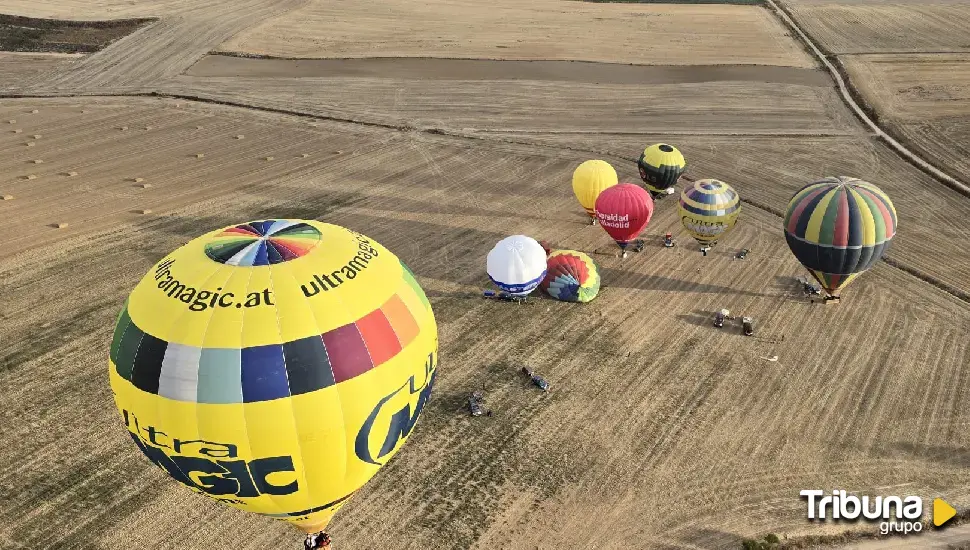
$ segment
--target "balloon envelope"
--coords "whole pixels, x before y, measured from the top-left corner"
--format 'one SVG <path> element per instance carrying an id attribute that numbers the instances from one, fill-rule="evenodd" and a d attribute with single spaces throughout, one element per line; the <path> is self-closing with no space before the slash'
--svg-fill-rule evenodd
<path id="1" fill-rule="evenodd" d="M 542 246 L 534 239 L 523 235 L 514 235 L 499 241 L 487 256 L 486 270 L 491 281 L 502 290 L 513 295 L 524 296 L 532 292 L 539 284 L 545 275 L 546 269 L 546 253 Z"/>
<path id="2" fill-rule="evenodd" d="M 623 248 L 638 236 L 650 220 L 654 209 L 654 201 L 645 190 L 639 186 L 631 183 L 621 183 L 602 192 L 596 202 L 596 210 L 598 221 L 605 231 Z"/>
<path id="3" fill-rule="evenodd" d="M 805 186 L 796 193 L 789 203 L 784 220 L 785 235 L 789 246 L 795 256 L 829 294 L 844 288 L 858 275 L 872 267 L 886 252 L 896 232 L 897 220 L 895 209 L 889 197 L 873 184 L 854 178 L 840 176 L 825 178 Z"/>
<path id="4" fill-rule="evenodd" d="M 711 246 L 733 229 L 741 210 L 740 197 L 730 185 L 715 179 L 705 179 L 697 181 L 685 188 L 681 194 L 678 210 L 684 227 L 702 246 Z"/>
<path id="5" fill-rule="evenodd" d="M 680 151 L 673 146 L 663 143 L 658 143 L 645 148 L 638 161 L 638 169 L 641 177 L 648 191 L 655 197 L 664 195 L 666 190 L 676 185 L 679 178 L 686 168 L 686 162 Z"/>
<path id="6" fill-rule="evenodd" d="M 584 162 L 574 171 L 572 181 L 573 190 L 577 199 L 590 216 L 595 219 L 595 203 L 600 193 L 604 190 L 617 184 L 618 177 L 614 168 L 604 160 L 589 160 Z"/>
<path id="7" fill-rule="evenodd" d="M 118 319 L 110 351 L 109 377 L 116 404 L 133 441 L 151 461 L 188 488 L 236 508 L 288 521 L 309 532 L 324 529 L 333 514 L 403 446 L 432 390 L 437 366 L 437 328 L 431 306 L 411 272 L 394 254 L 364 235 L 334 225 L 304 220 L 261 220 L 213 231 L 193 240 L 165 257 L 136 285 Z"/>
<path id="8" fill-rule="evenodd" d="M 601 281 L 597 266 L 589 256 L 581 252 L 570 250 L 558 250 L 551 253 L 547 260 L 547 273 L 541 284 L 542 288 L 552 297 L 558 300 L 573 302 L 588 302 L 595 298 L 598 293 Z"/>

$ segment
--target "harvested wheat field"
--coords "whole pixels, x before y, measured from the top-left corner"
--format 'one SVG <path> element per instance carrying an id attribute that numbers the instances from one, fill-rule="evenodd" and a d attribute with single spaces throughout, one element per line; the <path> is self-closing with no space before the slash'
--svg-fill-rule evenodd
<path id="1" fill-rule="evenodd" d="M 970 54 L 924 54 L 843 56 L 841 59 L 850 77 L 864 99 L 878 115 L 882 123 L 940 165 L 949 167 L 965 181 L 970 181 Z"/>
<path id="2" fill-rule="evenodd" d="M 0 445 L 6 457 L 26 457 L 4 469 L 0 539 L 6 546 L 38 547 L 53 520 L 69 526 L 58 537 L 79 537 L 95 547 L 199 548 L 233 535 L 241 548 L 280 547 L 294 542 L 295 533 L 283 524 L 223 508 L 178 486 L 141 456 L 125 434 L 106 383 L 104 356 L 115 316 L 130 288 L 159 257 L 201 232 L 235 222 L 269 216 L 317 218 L 361 230 L 397 253 L 416 273 L 435 307 L 441 338 L 442 377 L 409 445 L 338 516 L 331 530 L 351 548 L 558 548 L 577 543 L 605 547 L 736 547 L 741 537 L 772 531 L 792 535 L 840 530 L 805 524 L 798 489 L 847 485 L 863 492 L 905 480 L 910 493 L 970 504 L 970 467 L 959 454 L 967 442 L 969 376 L 966 372 L 970 305 L 893 267 L 880 265 L 851 287 L 840 307 L 811 306 L 798 296 L 793 277 L 801 272 L 779 233 L 780 217 L 747 204 L 739 230 L 706 259 L 689 248 L 687 235 L 674 231 L 683 248 L 651 247 L 622 261 L 602 229 L 586 225 L 566 182 L 584 153 L 550 146 L 490 142 L 324 123 L 228 108 L 157 100 L 6 100 L 3 116 L 39 117 L 28 130 L 54 142 L 46 156 L 72 158 L 77 177 L 28 181 L 54 192 L 15 187 L 0 209 L 20 229 L 4 243 L 23 251 L 0 262 L 0 291 L 3 295 L 2 401 L 21 404 L 3 411 Z M 541 298 L 526 306 L 481 301 L 482 259 L 494 242 L 511 233 L 526 233 L 561 246 L 594 252 L 604 274 L 604 289 L 593 303 L 578 307 Z M 810 150 L 839 147 L 846 162 L 890 164 L 886 173 L 908 170 L 876 151 L 849 147 L 838 139 L 802 145 L 695 136 L 683 149 L 696 160 L 690 170 L 731 180 L 741 193 L 780 207 L 789 191 L 778 186 L 768 166 L 785 166 L 778 176 L 788 187 L 812 169 Z M 966 260 L 947 261 L 906 235 L 920 224 L 951 223 L 918 213 L 919 202 L 875 177 L 896 198 L 904 229 L 895 251 L 924 268 L 941 260 L 959 282 Z M 709 327 L 709 311 L 722 307 L 753 316 L 761 328 L 756 339 Z M 464 411 L 466 394 L 484 382 L 495 417 L 471 420 Z M 660 202 L 647 238 L 677 227 L 674 202 Z M 521 363 L 535 367 L 554 385 L 551 394 L 538 394 L 515 371 Z M 139 193 L 158 193 L 151 217 L 127 214 Z M 67 230 L 45 228 L 42 221 L 74 215 Z M 636 140 L 620 138 L 602 145 L 626 152 Z M 634 176 L 634 166 L 609 156 L 625 179 Z M 135 175 L 158 185 L 141 190 L 123 179 Z M 741 246 L 754 251 L 743 263 L 731 258 Z M 96 218 L 99 203 L 118 204 Z M 953 242 L 929 231 L 929 243 Z M 260 161 L 270 153 L 286 167 Z M 671 327 L 660 341 L 655 326 Z"/>
<path id="3" fill-rule="evenodd" d="M 890 1 L 816 0 L 786 0 L 782 3 L 787 5 L 797 21 L 825 52 L 837 55 L 871 53 L 970 52 L 970 42 L 966 30 L 970 25 L 970 4 L 960 1 L 895 2 Z"/>
<path id="4" fill-rule="evenodd" d="M 501 0 L 485 4 L 471 0 L 449 0 L 427 3 L 410 0 L 339 2 L 310 0 L 306 5 L 240 33 L 219 47 L 219 51 L 299 58 L 422 57 L 510 59 L 561 59 L 661 65 L 750 64 L 814 67 L 814 61 L 788 37 L 783 26 L 762 7 L 730 5 L 695 5 L 605 4 L 543 0 L 525 3 L 514 0 Z"/>
<path id="5" fill-rule="evenodd" d="M 0 52 L 0 90 L 15 90 L 28 86 L 32 82 L 38 79 L 38 73 L 43 74 L 66 69 L 81 57 L 80 55 L 65 54 L 6 52 Z"/>
<path id="6" fill-rule="evenodd" d="M 406 446 L 337 515 L 329 528 L 338 549 L 738 549 L 744 538 L 774 533 L 804 546 L 810 536 L 876 532 L 874 524 L 807 523 L 800 489 L 843 489 L 869 495 L 921 495 L 927 519 L 933 497 L 970 508 L 970 251 L 960 245 L 970 201 L 896 155 L 850 112 L 833 82 L 769 8 L 725 5 L 599 4 L 546 0 L 536 2 L 247 0 L 233 4 L 182 1 L 15 2 L 2 11 L 36 17 L 159 18 L 96 53 L 72 58 L 0 53 L 0 133 L 0 211 L 9 229 L 0 236 L 0 504 L 0 548 L 170 549 L 223 548 L 300 548 L 301 533 L 283 522 L 231 509 L 183 488 L 145 458 L 128 436 L 108 384 L 108 353 L 115 321 L 135 283 L 166 253 L 209 230 L 268 217 L 316 219 L 358 230 L 389 248 L 411 268 L 434 308 L 440 339 L 438 381 Z M 688 159 L 687 179 L 718 178 L 733 185 L 745 202 L 738 227 L 705 258 L 682 228 L 673 197 L 658 201 L 641 251 L 623 259 L 603 228 L 589 225 L 571 190 L 571 173 L 581 161 L 600 157 L 615 166 L 621 181 L 639 181 L 635 161 L 647 143 L 676 144 Z M 806 274 L 784 242 L 781 215 L 794 191 L 818 177 L 839 174 L 861 177 L 881 187 L 894 201 L 900 225 L 886 258 L 846 289 L 838 306 L 809 303 L 795 278 Z M 842 60 L 887 129 L 934 150 L 926 156 L 947 171 L 969 173 L 970 116 L 961 55 L 843 56 Z M 965 5 L 944 1 L 910 7 L 873 0 L 785 0 L 808 33 L 832 53 L 958 50 Z M 498 240 L 518 233 L 591 254 L 604 278 L 599 297 L 584 305 L 554 301 L 539 291 L 524 305 L 482 299 L 486 255 Z M 961 526 L 883 542 L 912 541 L 922 547 L 970 542 L 970 528 Z M 713 310 L 754 318 L 755 336 L 743 337 L 738 318 L 713 328 Z M 469 417 L 468 395 L 484 386 L 492 416 Z M 518 369 L 532 367 L 552 384 L 543 394 Z M 664 249 L 660 237 L 670 230 L 678 246 Z M 251 60 L 226 53 L 297 58 Z"/>

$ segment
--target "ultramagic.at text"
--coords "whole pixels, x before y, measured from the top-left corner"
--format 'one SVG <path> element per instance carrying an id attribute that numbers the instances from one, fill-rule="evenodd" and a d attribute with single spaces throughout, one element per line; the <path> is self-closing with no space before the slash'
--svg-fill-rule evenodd
<path id="1" fill-rule="evenodd" d="M 913 521 L 919 520 L 922 515 L 922 498 L 915 496 L 890 496 L 886 497 L 878 496 L 873 497 L 848 495 L 844 490 L 833 490 L 831 494 L 827 496 L 823 490 L 802 490 L 799 494 L 807 499 L 807 505 L 808 519 L 813 520 L 840 519 L 855 520 L 861 517 L 870 520 L 890 521 L 895 518 Z"/>

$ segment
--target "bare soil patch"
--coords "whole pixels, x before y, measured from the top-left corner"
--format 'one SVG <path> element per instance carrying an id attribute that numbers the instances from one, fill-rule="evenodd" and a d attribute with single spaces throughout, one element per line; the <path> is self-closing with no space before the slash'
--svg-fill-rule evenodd
<path id="1" fill-rule="evenodd" d="M 832 86 L 831 78 L 824 71 L 793 67 L 740 65 L 684 66 L 643 66 L 624 64 L 575 61 L 531 61 L 463 59 L 388 58 L 334 59 L 284 59 L 241 57 L 226 55 L 208 55 L 191 67 L 186 74 L 199 77 L 286 78 L 339 78 L 343 77 L 421 80 L 503 81 L 512 80 L 529 80 L 630 85 L 678 84 L 728 81 L 757 82 L 823 87 Z"/>
<path id="2" fill-rule="evenodd" d="M 352 2 L 309 1 L 306 6 L 268 20 L 229 39 L 218 50 L 295 58 L 433 57 L 497 59 L 562 59 L 661 65 L 751 64 L 814 67 L 812 59 L 787 35 L 783 26 L 764 8 L 752 6 L 714 5 L 605 4 L 540 0 L 525 3 L 515 0 L 500 0 L 486 4 L 472 0 L 443 0 L 430 3 L 413 0 L 363 0 Z"/>
<path id="3" fill-rule="evenodd" d="M 152 19 L 131 19 L 108 21 L 73 21 L 46 19 L 0 14 L 0 51 L 32 52 L 81 53 L 92 53 L 102 49 L 111 43 L 133 32 L 139 28 L 153 21 Z"/>

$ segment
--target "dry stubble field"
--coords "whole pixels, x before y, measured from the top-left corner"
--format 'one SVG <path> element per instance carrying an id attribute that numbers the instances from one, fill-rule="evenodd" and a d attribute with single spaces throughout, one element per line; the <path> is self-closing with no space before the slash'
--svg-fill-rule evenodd
<path id="1" fill-rule="evenodd" d="M 122 429 L 105 380 L 106 347 L 115 315 L 129 289 L 161 255 L 206 230 L 257 217 L 312 217 L 358 229 L 387 245 L 414 269 L 433 303 L 441 330 L 442 378 L 409 445 L 338 517 L 332 527 L 341 548 L 736 548 L 740 537 L 775 532 L 794 535 L 840 530 L 806 524 L 798 490 L 806 487 L 899 490 L 970 506 L 970 462 L 967 457 L 970 305 L 884 263 L 851 286 L 841 307 L 823 308 L 795 299 L 792 277 L 802 273 L 781 238 L 778 215 L 791 193 L 810 178 L 833 173 L 860 175 L 880 184 L 896 201 L 902 228 L 892 251 L 893 259 L 959 288 L 970 280 L 970 253 L 954 246 L 970 205 L 859 132 L 832 90 L 809 82 L 730 82 L 711 77 L 699 83 L 657 72 L 650 87 L 615 83 L 444 80 L 437 83 L 410 79 L 173 75 L 209 43 L 245 21 L 241 10 L 212 30 L 205 20 L 173 19 L 145 30 L 132 59 L 117 45 L 50 79 L 57 89 L 96 85 L 121 89 L 149 82 L 159 90 L 394 126 L 438 127 L 465 137 L 320 121 L 182 101 L 111 98 L 0 100 L 0 194 L 14 194 L 0 209 L 18 231 L 4 233 L 0 267 L 0 402 L 17 404 L 0 412 L 0 548 L 47 547 L 50 524 L 64 525 L 53 546 L 195 548 L 233 538 L 240 548 L 290 547 L 298 535 L 279 523 L 225 509 L 171 483 L 133 448 Z M 691 160 L 691 176 L 722 178 L 767 211 L 747 204 L 738 230 L 711 256 L 652 247 L 623 261 L 610 254 L 611 241 L 600 228 L 586 226 L 567 185 L 574 165 L 595 155 L 612 161 L 624 179 L 636 178 L 632 161 L 644 144 L 663 139 L 674 141 Z M 600 298 L 585 307 L 545 300 L 519 307 L 481 301 L 483 258 L 495 241 L 511 233 L 525 233 L 564 246 L 595 252 L 606 279 Z M 756 318 L 758 338 L 710 327 L 710 312 L 722 306 Z M 653 239 L 670 229 L 685 246 L 671 201 L 661 202 L 647 232 Z M 494 418 L 467 418 L 465 395 L 485 382 Z M 553 393 L 539 396 L 515 371 L 522 362 L 535 367 L 553 383 Z M 729 258 L 741 246 L 754 251 L 743 263 Z M 45 226 L 69 220 L 66 230 Z"/>
<path id="2" fill-rule="evenodd" d="M 952 171 L 952 175 L 966 183 L 970 182 L 970 117 L 967 109 L 970 87 L 970 3 L 954 0 L 909 3 L 878 0 L 784 0 L 795 18 L 823 50 L 838 57 L 848 73 L 852 83 L 875 111 L 883 126 L 929 160 Z"/>
<path id="3" fill-rule="evenodd" d="M 965 182 L 970 181 L 970 53 L 961 54 L 911 54 L 847 56 L 842 58 L 847 71 L 861 94 L 880 116 L 880 122 L 916 146 L 938 164 L 953 170 Z"/>
<path id="4" fill-rule="evenodd" d="M 584 154 L 559 147 L 485 142 L 250 114 L 242 110 L 158 100 L 73 100 L 4 100 L 2 118 L 17 116 L 25 133 L 43 132 L 49 148 L 90 179 L 57 178 L 58 156 L 51 156 L 51 174 L 28 182 L 0 207 L 19 235 L 4 242 L 23 251 L 0 262 L 3 323 L 2 402 L 20 404 L 3 410 L 0 447 L 4 448 L 0 545 L 24 548 L 40 546 L 52 521 L 69 527 L 58 536 L 86 541 L 87 547 L 198 547 L 233 534 L 251 549 L 291 543 L 295 534 L 283 525 L 224 509 L 173 484 L 139 455 L 124 435 L 105 380 L 103 353 L 118 308 L 132 285 L 161 255 L 203 231 L 245 219 L 269 216 L 314 217 L 359 229 L 391 248 L 413 267 L 431 298 L 440 324 L 443 366 L 440 385 L 408 447 L 340 515 L 332 527 L 342 544 L 355 548 L 552 548 L 595 543 L 603 547 L 731 547 L 740 537 L 771 531 L 795 534 L 821 531 L 805 524 L 797 491 L 804 486 L 882 487 L 904 476 L 910 492 L 970 503 L 970 466 L 964 457 L 970 377 L 966 372 L 970 305 L 883 264 L 858 282 L 839 308 L 814 307 L 793 297 L 792 277 L 800 272 L 780 237 L 778 216 L 748 206 L 740 229 L 711 257 L 653 246 L 626 260 L 616 258 L 605 232 L 585 225 L 565 182 Z M 600 298 L 585 308 L 542 299 L 530 307 L 483 302 L 476 294 L 487 282 L 480 261 L 495 241 L 517 231 L 597 254 L 606 282 Z M 821 143 L 770 147 L 733 138 L 696 137 L 684 145 L 696 171 L 727 178 L 745 195 L 768 201 L 789 191 L 774 188 L 773 171 L 793 186 Z M 709 327 L 709 311 L 721 306 L 756 317 L 759 338 Z M 465 393 L 485 382 L 494 418 L 470 420 L 463 411 Z M 523 362 L 539 369 L 553 383 L 554 393 L 539 396 L 515 372 Z M 654 237 L 678 227 L 673 202 L 660 203 L 648 233 Z M 42 226 L 74 202 L 72 225 L 62 231 Z M 159 185 L 137 190 L 121 179 L 137 171 Z M 903 216 L 918 218 L 918 201 L 896 192 Z M 846 148 L 844 156 L 868 165 L 878 152 Z M 136 204 L 156 207 L 162 215 L 133 215 L 124 210 Z M 897 250 L 918 257 L 919 245 L 902 239 Z M 633 177 L 633 165 L 612 157 L 624 178 Z M 744 263 L 730 259 L 740 246 L 754 251 Z M 196 150 L 213 151 L 201 160 L 185 156 Z M 602 146 L 626 150 L 621 137 Z M 932 266 L 935 254 L 928 250 L 920 260 Z M 100 217 L 98 204 L 117 204 Z M 760 359 L 777 353 L 777 365 Z"/>
<path id="5" fill-rule="evenodd" d="M 662 65 L 749 64 L 813 67 L 815 62 L 788 36 L 783 26 L 765 10 L 749 6 L 705 5 L 604 4 L 539 0 L 525 4 L 516 0 L 501 0 L 485 3 L 468 0 L 445 0 L 427 3 L 408 0 L 337 2 L 310 0 L 304 7 L 269 20 L 233 37 L 218 50 L 297 58 L 436 57 L 522 59 L 562 59 Z"/>

